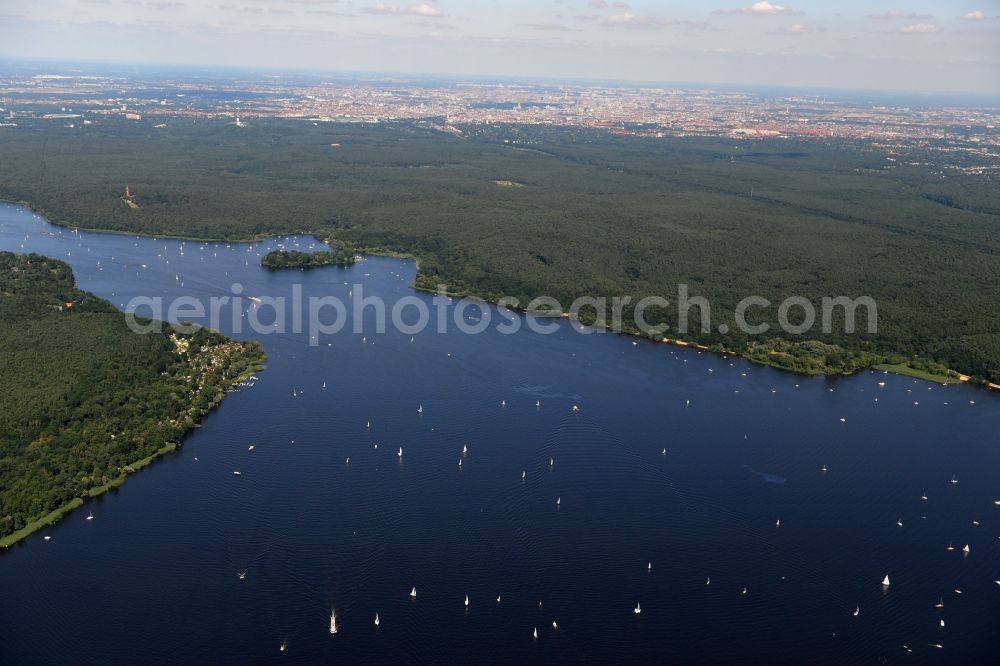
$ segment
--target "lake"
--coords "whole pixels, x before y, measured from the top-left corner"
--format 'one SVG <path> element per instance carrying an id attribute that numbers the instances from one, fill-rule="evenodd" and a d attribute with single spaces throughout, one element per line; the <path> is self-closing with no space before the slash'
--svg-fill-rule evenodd
<path id="1" fill-rule="evenodd" d="M 503 661 L 856 663 L 946 660 L 951 663 L 990 663 L 1000 647 L 1000 442 L 1000 397 L 975 387 L 940 385 L 872 371 L 835 379 L 799 376 L 708 353 L 603 333 L 582 334 L 564 319 L 553 334 L 498 332 L 496 315 L 482 334 L 375 332 L 372 320 L 357 334 L 350 326 L 313 346 L 306 331 L 259 336 L 270 360 L 254 385 L 229 395 L 177 451 L 134 475 L 126 484 L 0 554 L 0 661 L 7 663 L 209 662 L 478 663 Z M 289 296 L 299 283 L 305 297 L 334 295 L 349 302 L 358 288 L 391 304 L 404 297 L 432 300 L 410 288 L 416 269 L 411 261 L 371 256 L 351 267 L 271 272 L 259 267 L 259 256 L 279 245 L 304 250 L 323 244 L 304 236 L 248 244 L 196 242 L 80 232 L 54 227 L 17 205 L 0 208 L 0 250 L 43 253 L 71 263 L 80 286 L 122 307 L 135 296 L 228 296 L 237 281 L 246 295 Z M 331 608 L 336 610 L 340 632 L 328 633 Z"/>

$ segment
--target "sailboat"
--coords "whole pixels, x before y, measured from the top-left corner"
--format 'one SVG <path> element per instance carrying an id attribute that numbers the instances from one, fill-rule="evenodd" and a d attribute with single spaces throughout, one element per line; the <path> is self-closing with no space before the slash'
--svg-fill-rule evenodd
<path id="1" fill-rule="evenodd" d="M 416 589 L 414 586 L 411 590 L 410 595 L 411 598 L 416 598 L 417 594 Z"/>
<path id="2" fill-rule="evenodd" d="M 557 506 L 561 505 L 561 497 L 559 497 L 556 502 Z"/>
<path id="3" fill-rule="evenodd" d="M 882 586 L 887 588 L 890 584 L 890 580 L 888 575 L 886 575 L 883 580 L 882 582 Z"/>
<path id="4" fill-rule="evenodd" d="M 647 566 L 647 571 L 651 571 L 651 562 L 649 562 Z"/>
<path id="5" fill-rule="evenodd" d="M 379 614 L 376 612 L 374 620 L 374 624 L 376 627 L 380 626 L 380 621 Z"/>
<path id="6" fill-rule="evenodd" d="M 91 511 L 86 518 L 87 521 L 93 520 L 93 515 Z"/>
<path id="7" fill-rule="evenodd" d="M 467 454 L 468 448 L 467 450 L 467 445 L 463 445 L 462 454 L 465 455 Z"/>
<path id="8" fill-rule="evenodd" d="M 329 631 L 331 635 L 335 635 L 338 631 L 335 611 L 332 610 L 330 618 Z"/>
<path id="9" fill-rule="evenodd" d="M 240 580 L 244 580 L 247 574 L 247 570 L 240 570 L 238 574 Z"/>
<path id="10" fill-rule="evenodd" d="M 636 606 L 633 610 L 634 614 L 638 615 L 641 614 L 641 607 L 638 601 Z"/>
<path id="11" fill-rule="evenodd" d="M 401 446 L 398 451 L 397 456 L 400 458 L 402 458 L 403 454 L 403 450 Z"/>
<path id="12" fill-rule="evenodd" d="M 467 609 L 469 605 L 469 599 L 468 595 L 465 596 L 464 605 Z"/>
<path id="13" fill-rule="evenodd" d="M 953 475 L 950 481 L 951 484 L 956 484 L 958 483 L 956 475 Z"/>
<path id="14" fill-rule="evenodd" d="M 282 642 L 279 648 L 279 651 L 284 652 L 286 649 L 286 645 L 287 647 L 286 641 L 282 641 Z"/>
<path id="15" fill-rule="evenodd" d="M 533 638 L 536 639 L 538 638 L 538 631 L 536 626 L 533 631 Z"/>
<path id="16" fill-rule="evenodd" d="M 526 478 L 526 471 L 522 471 L 522 480 Z"/>
<path id="17" fill-rule="evenodd" d="M 951 551 L 955 550 L 952 542 L 949 542 L 948 547 L 947 545 L 946 550 Z"/>
<path id="18" fill-rule="evenodd" d="M 970 546 L 967 544 L 963 547 L 962 552 L 965 554 L 969 554 L 970 552 Z"/>
<path id="19" fill-rule="evenodd" d="M 422 404 L 418 406 L 417 414 L 418 413 L 422 414 L 423 413 L 423 409 Z"/>
<path id="20" fill-rule="evenodd" d="M 856 608 L 854 612 L 853 611 L 853 616 L 857 617 L 859 615 L 860 611 L 860 607 L 858 606 L 856 606 Z"/>

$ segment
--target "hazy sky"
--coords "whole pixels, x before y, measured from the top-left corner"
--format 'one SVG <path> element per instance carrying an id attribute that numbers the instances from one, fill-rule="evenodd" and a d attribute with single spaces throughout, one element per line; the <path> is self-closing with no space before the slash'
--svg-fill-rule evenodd
<path id="1" fill-rule="evenodd" d="M 0 0 L 0 56 L 185 64 L 262 66 L 340 71 L 370 71 L 556 77 L 909 90 L 936 92 L 953 90 L 1000 93 L 1000 0 L 867 0 L 792 0 L 777 2 L 745 0 L 627 0 L 429 0 L 425 2 L 345 0 Z"/>

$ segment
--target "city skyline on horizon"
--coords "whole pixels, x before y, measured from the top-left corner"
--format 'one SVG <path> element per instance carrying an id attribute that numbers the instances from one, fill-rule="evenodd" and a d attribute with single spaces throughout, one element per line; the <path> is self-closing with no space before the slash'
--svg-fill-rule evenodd
<path id="1" fill-rule="evenodd" d="M 630 83 L 682 83 L 707 86 L 764 87 L 940 94 L 1000 95 L 1000 7 L 995 0 L 950 4 L 913 0 L 903 10 L 895 2 L 846 0 L 832 9 L 814 0 L 786 4 L 766 1 L 716 0 L 697 9 L 678 2 L 587 0 L 553 0 L 543 3 L 437 0 L 432 2 L 387 4 L 362 0 L 236 0 L 197 6 L 181 1 L 122 0 L 40 0 L 29 7 L 0 8 L 0 57 L 9 59 L 272 70 L 497 79 L 585 80 Z"/>

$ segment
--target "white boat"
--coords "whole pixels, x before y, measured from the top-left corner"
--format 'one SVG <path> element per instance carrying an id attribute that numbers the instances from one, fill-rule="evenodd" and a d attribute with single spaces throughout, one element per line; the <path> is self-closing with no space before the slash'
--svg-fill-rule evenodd
<path id="1" fill-rule="evenodd" d="M 374 624 L 376 627 L 380 626 L 380 621 L 379 614 L 376 612 L 374 620 Z"/>
<path id="2" fill-rule="evenodd" d="M 241 476 L 241 472 L 237 470 L 236 470 L 232 473 L 237 476 Z"/>
<path id="3" fill-rule="evenodd" d="M 951 484 L 956 484 L 958 483 L 956 475 L 953 475 L 953 476 L 950 481 Z"/>
<path id="4" fill-rule="evenodd" d="M 417 413 L 423 413 L 423 409 L 422 405 L 419 405 L 418 408 Z"/>
<path id="5" fill-rule="evenodd" d="M 467 454 L 468 448 L 467 450 L 467 445 L 463 445 L 462 454 L 465 455 Z"/>
<path id="6" fill-rule="evenodd" d="M 903 522 L 902 522 L 901 518 L 897 520 L 897 526 L 901 527 L 903 526 Z"/>
<path id="7" fill-rule="evenodd" d="M 416 598 L 417 594 L 416 589 L 414 586 L 411 590 L 410 594 L 411 598 Z"/>
<path id="8" fill-rule="evenodd" d="M 525 479 L 526 477 L 526 471 L 522 471 L 522 479 Z"/>
<path id="9" fill-rule="evenodd" d="M 467 594 L 465 597 L 464 604 L 464 606 L 467 607 L 469 606 L 469 598 Z"/>
<path id="10" fill-rule="evenodd" d="M 400 458 L 402 458 L 403 454 L 403 450 L 401 446 L 398 451 L 397 456 Z"/>
<path id="11" fill-rule="evenodd" d="M 638 615 L 641 614 L 641 607 L 638 601 L 636 606 L 633 610 L 634 614 Z"/>
<path id="12" fill-rule="evenodd" d="M 240 580 L 244 580 L 247 574 L 247 570 L 240 570 L 238 574 Z"/>
<path id="13" fill-rule="evenodd" d="M 336 616 L 335 611 L 331 611 L 330 622 L 329 627 L 329 631 L 331 635 L 335 635 L 338 631 Z"/>
<path id="14" fill-rule="evenodd" d="M 853 613 L 853 616 L 857 617 L 859 615 L 860 611 L 860 607 L 858 605 Z"/>
<path id="15" fill-rule="evenodd" d="M 248 447 L 248 451 L 253 451 L 255 447 L 255 445 L 251 445 Z"/>
<path id="16" fill-rule="evenodd" d="M 279 649 L 280 652 L 284 652 L 286 649 L 287 644 L 285 643 L 287 642 L 283 641 L 280 646 Z"/>
<path id="17" fill-rule="evenodd" d="M 890 584 L 890 579 L 888 575 L 886 575 L 883 580 L 882 582 L 882 586 L 887 588 Z"/>
<path id="18" fill-rule="evenodd" d="M 557 506 L 561 505 L 561 497 L 559 497 L 556 502 Z"/>
<path id="19" fill-rule="evenodd" d="M 93 520 L 93 515 L 91 511 L 86 518 L 87 521 Z"/>
<path id="20" fill-rule="evenodd" d="M 538 631 L 536 626 L 533 631 L 533 638 L 536 639 L 538 638 Z"/>
<path id="21" fill-rule="evenodd" d="M 649 562 L 647 566 L 647 571 L 651 571 L 651 562 Z"/>
<path id="22" fill-rule="evenodd" d="M 963 548 L 962 551 L 963 553 L 968 554 L 970 553 L 970 547 L 967 543 Z"/>
<path id="23" fill-rule="evenodd" d="M 499 594 L 497 598 L 496 597 L 496 602 L 499 604 L 501 601 L 501 597 Z M 997 581 L 998 585 L 1000 585 L 1000 581 Z"/>

